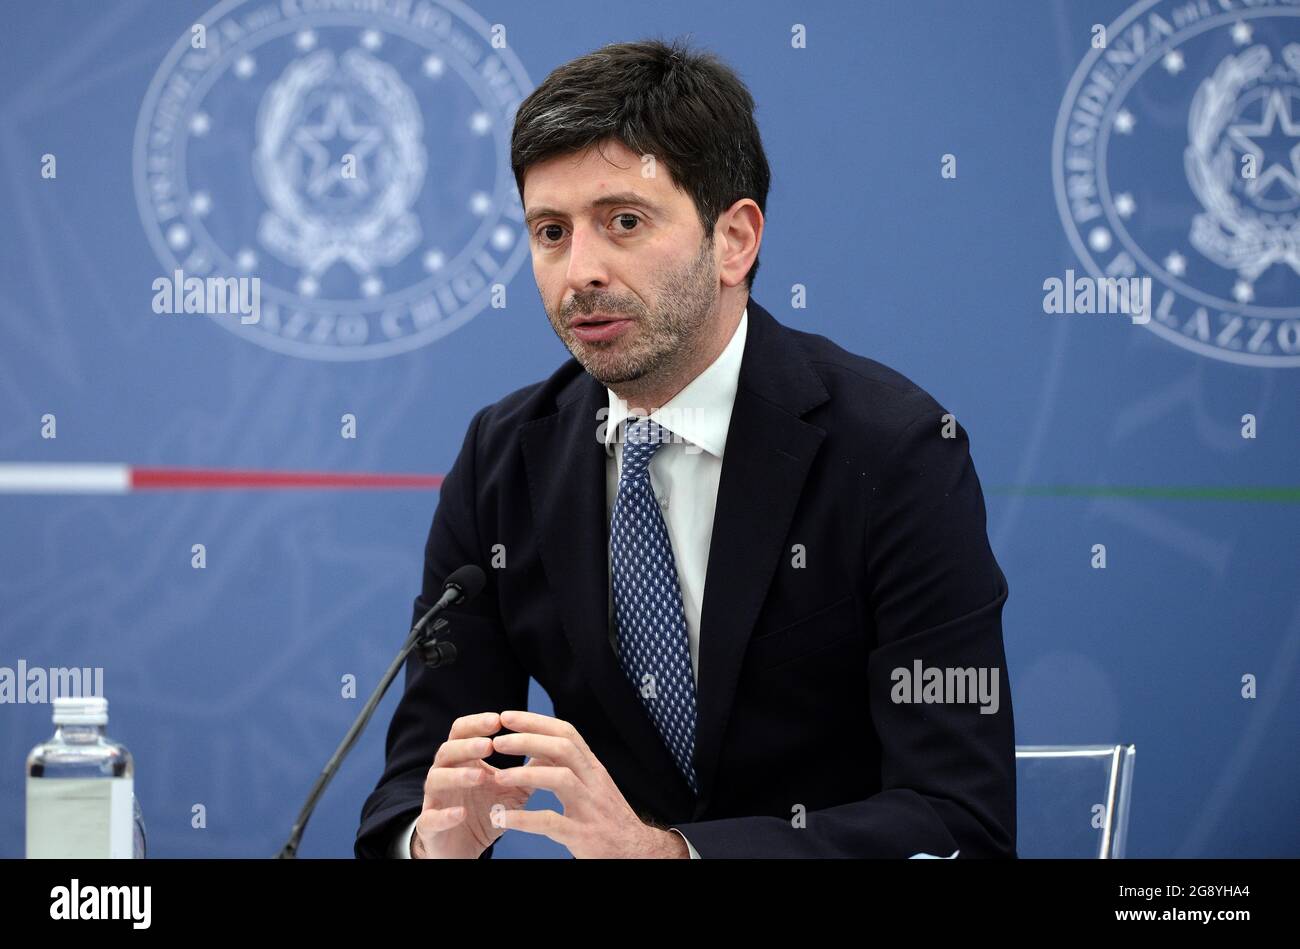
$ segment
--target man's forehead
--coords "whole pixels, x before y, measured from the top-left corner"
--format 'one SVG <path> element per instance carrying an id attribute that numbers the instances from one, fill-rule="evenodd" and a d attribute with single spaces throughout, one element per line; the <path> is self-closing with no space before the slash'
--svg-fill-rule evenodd
<path id="1" fill-rule="evenodd" d="M 614 175 L 630 174 L 640 176 L 641 157 L 616 138 L 609 138 L 591 144 L 578 150 L 557 154 L 537 163 L 530 171 L 545 168 L 547 172 L 575 173 L 585 175 L 608 173 Z"/>
<path id="2" fill-rule="evenodd" d="M 525 219 L 527 223 L 542 217 L 567 216 L 572 213 L 579 213 L 608 206 L 638 206 L 657 214 L 663 214 L 667 212 L 662 202 L 645 194 L 643 190 L 622 189 L 615 191 L 601 190 L 591 196 L 574 200 L 573 202 L 543 198 L 535 204 L 529 204 Z"/>
<path id="3" fill-rule="evenodd" d="M 527 220 L 545 213 L 571 214 L 613 204 L 639 204 L 650 210 L 663 212 L 672 201 L 676 186 L 666 168 L 653 165 L 654 174 L 643 173 L 646 162 L 619 142 L 613 141 L 590 146 L 580 151 L 552 157 L 529 168 L 524 175 L 528 211 Z"/>

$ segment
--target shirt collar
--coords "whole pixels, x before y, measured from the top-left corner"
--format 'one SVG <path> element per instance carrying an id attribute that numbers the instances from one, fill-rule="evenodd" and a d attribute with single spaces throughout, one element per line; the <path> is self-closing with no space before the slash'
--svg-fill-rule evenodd
<path id="1" fill-rule="evenodd" d="M 651 413 L 649 417 L 682 439 L 722 459 L 737 388 L 747 329 L 747 306 L 730 340 L 716 359 L 662 407 Z M 631 413 L 629 404 L 607 387 L 608 407 L 605 434 L 605 444 L 607 453 L 623 423 Z"/>

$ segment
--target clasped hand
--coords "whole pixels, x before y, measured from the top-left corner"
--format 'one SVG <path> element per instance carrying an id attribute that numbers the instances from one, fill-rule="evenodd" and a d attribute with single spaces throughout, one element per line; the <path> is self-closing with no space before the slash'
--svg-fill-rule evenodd
<path id="1" fill-rule="evenodd" d="M 463 716 L 454 722 L 446 742 L 440 746 L 425 781 L 423 806 L 412 842 L 413 857 L 476 858 L 508 829 L 540 834 L 562 844 L 577 858 L 688 857 L 687 847 L 681 835 L 645 822 L 631 809 L 616 784 L 571 723 L 533 712 L 508 710 Z M 523 809 L 536 788 L 553 791 L 564 811 Z M 485 761 L 493 752 L 529 758 L 523 766 L 499 769 Z M 503 727 L 511 730 L 511 734 L 497 734 Z"/>

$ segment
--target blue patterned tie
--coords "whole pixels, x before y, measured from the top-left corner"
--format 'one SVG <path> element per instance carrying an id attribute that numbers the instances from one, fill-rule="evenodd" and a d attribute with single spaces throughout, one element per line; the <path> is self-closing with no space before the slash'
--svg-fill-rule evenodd
<path id="1" fill-rule="evenodd" d="M 699 794 L 693 761 L 696 720 L 695 692 L 683 603 L 669 535 L 650 483 L 648 466 L 654 453 L 665 443 L 670 433 L 656 422 L 642 418 L 629 423 L 624 441 L 621 475 L 611 517 L 611 555 L 613 596 L 621 665 L 691 789 Z"/>

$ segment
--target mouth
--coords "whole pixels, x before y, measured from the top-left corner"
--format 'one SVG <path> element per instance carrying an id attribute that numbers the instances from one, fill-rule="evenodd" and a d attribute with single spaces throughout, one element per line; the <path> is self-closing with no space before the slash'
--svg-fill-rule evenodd
<path id="1" fill-rule="evenodd" d="M 596 343 L 609 342 L 618 338 L 634 321 L 630 318 L 600 314 L 592 314 L 572 317 L 569 322 L 570 329 L 576 338 L 586 343 Z"/>
<path id="2" fill-rule="evenodd" d="M 582 315 L 571 317 L 569 321 L 570 328 L 575 328 L 579 326 L 594 325 L 601 325 L 609 323 L 624 321 L 628 319 L 627 317 L 602 314 L 593 314 L 589 315 Z"/>

